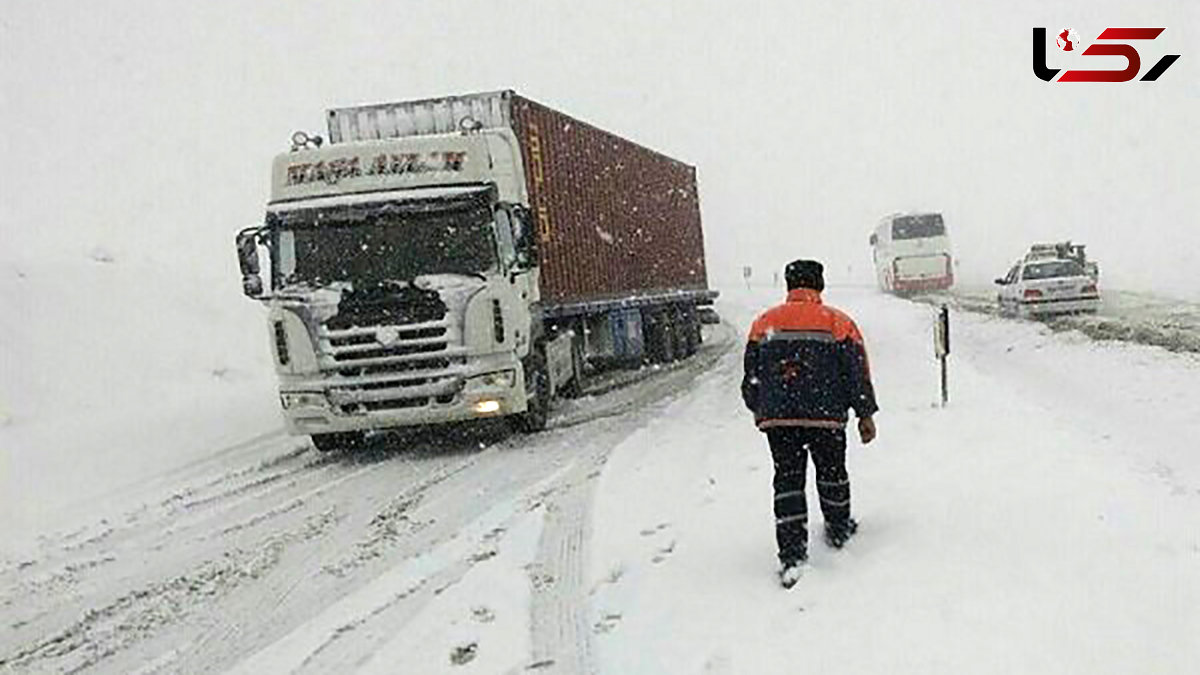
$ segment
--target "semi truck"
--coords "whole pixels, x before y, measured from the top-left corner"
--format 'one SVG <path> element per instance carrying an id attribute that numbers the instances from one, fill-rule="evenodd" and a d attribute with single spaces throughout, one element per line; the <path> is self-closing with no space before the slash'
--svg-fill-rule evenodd
<path id="1" fill-rule="evenodd" d="M 510 91 L 497 92 L 329 109 L 326 138 L 295 132 L 290 150 L 275 157 L 265 220 L 235 235 L 244 293 L 267 306 L 269 347 L 275 361 L 283 416 L 290 433 L 310 436 L 318 450 L 356 447 L 373 431 L 501 417 L 528 433 L 544 428 L 554 398 L 578 394 L 597 369 L 671 362 L 695 353 L 702 339 L 698 308 L 712 303 L 717 294 L 708 288 L 695 168 Z"/>

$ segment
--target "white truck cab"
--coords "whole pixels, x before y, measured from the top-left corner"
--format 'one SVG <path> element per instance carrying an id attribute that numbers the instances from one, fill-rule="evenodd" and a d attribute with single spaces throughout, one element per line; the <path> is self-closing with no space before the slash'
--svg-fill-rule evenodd
<path id="1" fill-rule="evenodd" d="M 539 303 L 536 265 L 527 213 L 521 206 L 527 199 L 515 138 L 501 128 L 483 131 L 387 139 L 313 147 L 311 142 L 275 158 L 265 226 L 243 233 L 243 250 L 253 238 L 270 249 L 269 288 L 260 297 L 269 308 L 270 333 L 285 420 L 291 433 L 312 435 L 316 443 L 343 445 L 365 430 L 528 413 L 533 400 L 576 374 L 559 370 L 557 382 L 528 382 L 526 364 L 538 329 L 530 310 Z M 551 340 L 548 349 L 559 364 L 570 355 L 570 339 Z M 549 368 L 534 363 L 533 378 L 550 378 Z"/>

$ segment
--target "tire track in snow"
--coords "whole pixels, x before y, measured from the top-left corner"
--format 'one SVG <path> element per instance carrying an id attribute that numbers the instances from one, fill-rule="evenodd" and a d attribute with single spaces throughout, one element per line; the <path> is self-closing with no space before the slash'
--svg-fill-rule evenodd
<path id="1" fill-rule="evenodd" d="M 546 519 L 537 557 L 529 570 L 533 593 L 531 614 L 532 660 L 529 668 L 548 674 L 590 675 L 595 672 L 586 575 L 591 529 L 591 507 L 596 483 L 610 454 L 620 442 L 594 445 L 575 462 L 558 485 L 546 495 Z M 703 350 L 690 360 L 676 366 L 659 379 L 648 382 L 641 394 L 614 408 L 573 423 L 600 420 L 610 416 L 631 413 L 633 417 L 630 433 L 646 425 L 676 398 L 685 394 L 700 377 L 712 372 L 713 366 L 736 348 L 736 331 L 727 324 L 722 324 Z"/>
<path id="2" fill-rule="evenodd" d="M 184 536 L 182 528 L 164 540 L 167 546 L 144 547 L 140 541 L 126 553 L 128 562 L 137 562 L 136 555 L 163 550 L 160 561 L 131 579 L 120 579 L 115 585 L 96 583 L 100 591 L 84 598 L 90 608 L 72 618 L 61 610 L 52 625 L 32 626 L 33 634 L 50 638 L 30 641 L 13 654 L 0 650 L 0 666 L 11 663 L 70 669 L 93 666 L 117 657 L 131 662 L 127 668 L 114 667 L 116 673 L 136 666 L 143 660 L 124 654 L 164 635 L 174 660 L 199 654 L 201 661 L 184 669 L 192 673 L 206 669 L 202 640 L 189 636 L 186 654 L 176 635 L 185 621 L 200 626 L 228 627 L 231 614 L 252 622 L 272 595 L 284 597 L 295 588 L 294 571 L 326 547 L 336 547 L 355 534 L 342 524 L 363 514 L 339 512 L 347 494 L 355 494 L 353 486 L 386 467 L 388 477 L 400 479 L 400 485 L 427 478 L 430 469 L 448 462 L 452 467 L 473 461 L 471 455 L 446 457 L 431 463 L 385 462 L 386 456 L 370 458 L 345 458 L 342 474 L 333 481 L 321 476 L 314 487 L 279 506 L 238 499 L 243 504 L 257 508 L 247 519 L 230 524 L 222 509 L 206 509 L 209 518 L 195 521 L 190 527 L 209 526 L 209 534 L 198 537 Z M 296 512 L 280 527 L 262 528 L 269 519 Z M 271 593 L 272 581 L 286 584 L 284 593 Z M 326 525 L 316 530 L 309 524 L 314 518 Z M 377 497 L 384 502 L 392 495 L 384 492 Z M 304 536 L 289 534 L 288 528 L 302 532 Z M 243 612 L 247 602 L 255 607 Z M 257 536 L 252 530 L 266 530 Z"/>

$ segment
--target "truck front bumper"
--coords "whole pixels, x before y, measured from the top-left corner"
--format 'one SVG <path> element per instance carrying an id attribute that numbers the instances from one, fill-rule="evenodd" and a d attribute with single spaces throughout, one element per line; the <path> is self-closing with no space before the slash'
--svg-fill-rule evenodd
<path id="1" fill-rule="evenodd" d="M 388 429 L 468 421 L 505 416 L 526 411 L 523 373 L 518 361 L 514 358 L 501 364 L 491 361 L 484 370 L 468 374 L 454 383 L 436 391 L 410 387 L 385 388 L 347 396 L 325 379 L 287 381 L 281 385 L 280 394 L 287 431 L 295 435 L 304 435 Z"/>

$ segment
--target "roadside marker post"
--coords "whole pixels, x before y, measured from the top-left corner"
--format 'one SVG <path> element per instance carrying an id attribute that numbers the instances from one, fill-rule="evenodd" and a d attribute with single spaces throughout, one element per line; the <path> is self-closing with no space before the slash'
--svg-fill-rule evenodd
<path id="1" fill-rule="evenodd" d="M 940 308 L 935 320 L 934 333 L 935 353 L 940 362 L 940 376 L 941 404 L 944 408 L 948 402 L 948 370 L 947 359 L 950 352 L 950 327 L 948 306 L 944 305 Z"/>

